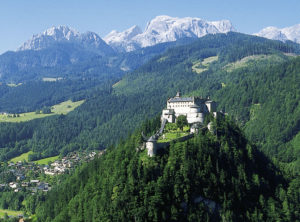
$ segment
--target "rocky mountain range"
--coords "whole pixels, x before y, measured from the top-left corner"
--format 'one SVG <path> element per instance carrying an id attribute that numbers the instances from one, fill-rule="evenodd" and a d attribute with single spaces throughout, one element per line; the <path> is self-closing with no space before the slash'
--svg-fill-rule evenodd
<path id="1" fill-rule="evenodd" d="M 112 48 L 103 41 L 96 33 L 92 32 L 80 33 L 73 29 L 66 26 L 59 26 L 57 27 L 52 27 L 40 34 L 34 35 L 30 40 L 26 41 L 23 45 L 19 47 L 17 51 L 32 50 L 40 50 L 48 48 L 53 46 L 59 43 L 72 43 L 76 45 L 83 47 L 88 50 L 96 52 L 102 55 L 112 54 L 113 52 Z"/>
<path id="2" fill-rule="evenodd" d="M 157 16 L 148 23 L 144 31 L 141 30 L 138 26 L 134 26 L 122 32 L 113 31 L 104 37 L 104 41 L 118 51 L 132 51 L 143 47 L 152 46 L 161 43 L 175 41 L 179 39 L 186 38 L 198 38 L 203 36 L 207 34 L 226 33 L 230 31 L 236 31 L 229 20 L 224 20 L 211 22 L 198 18 L 190 18 L 192 17 L 181 18 L 166 16 Z"/>
<path id="3" fill-rule="evenodd" d="M 253 34 L 259 36 L 264 37 L 270 39 L 276 40 L 285 41 L 289 40 L 298 43 L 300 43 L 300 24 L 299 24 L 292 26 L 280 29 L 281 28 L 273 27 L 274 26 L 267 27 L 256 33 Z"/>
<path id="4" fill-rule="evenodd" d="M 189 17 L 183 18 L 178 18 L 167 16 L 157 16 L 148 23 L 144 31 L 136 25 L 122 32 L 114 30 L 104 37 L 104 41 L 94 32 L 79 33 L 79 32 L 66 26 L 51 27 L 42 33 L 35 35 L 18 48 L 18 51 L 31 50 L 39 50 L 47 48 L 59 43 L 73 43 L 81 45 L 90 50 L 99 52 L 101 54 L 108 54 L 113 52 L 113 49 L 118 52 L 126 52 L 133 51 L 140 48 L 151 46 L 161 43 L 170 42 L 185 38 L 198 38 L 207 34 L 226 33 L 230 31 L 236 31 L 229 20 L 224 20 L 211 22 L 198 18 L 193 18 Z"/>
<path id="5" fill-rule="evenodd" d="M 114 30 L 107 34 L 103 39 L 94 32 L 81 33 L 69 27 L 65 26 L 52 27 L 40 34 L 37 34 L 20 46 L 16 51 L 35 50 L 40 50 L 48 48 L 58 43 L 70 43 L 74 44 L 101 55 L 113 54 L 115 52 L 130 52 L 142 48 L 155 45 L 161 43 L 177 41 L 177 40 L 185 38 L 198 38 L 208 34 L 225 33 L 232 31 L 237 31 L 229 20 L 211 21 L 206 21 L 200 18 L 185 17 L 185 18 L 172 17 L 164 15 L 156 17 L 149 22 L 144 30 L 135 25 L 126 30 L 121 32 Z M 284 28 L 279 28 L 271 26 L 263 29 L 254 35 L 274 40 L 286 41 L 289 40 L 300 44 L 300 24 Z"/>
<path id="6" fill-rule="evenodd" d="M 99 35 L 94 32 L 89 32 L 81 33 L 67 26 L 62 26 L 52 27 L 39 34 L 34 35 L 33 37 L 24 43 L 14 52 L 10 51 L 0 55 L 0 80 L 13 82 L 24 81 L 24 76 L 29 79 L 28 73 L 32 73 L 34 68 L 36 73 L 41 73 L 41 69 L 69 66 L 85 62 L 89 64 L 96 59 L 101 66 L 106 70 L 111 68 L 115 68 L 126 71 L 138 66 L 152 57 L 162 52 L 167 48 L 166 44 L 191 41 L 195 38 L 199 38 L 208 34 L 227 33 L 232 31 L 236 31 L 229 20 L 213 21 L 206 21 L 202 19 L 189 17 L 181 18 L 166 16 L 157 16 L 149 22 L 144 30 L 135 25 L 128 29 L 122 32 L 112 31 L 102 39 Z M 254 35 L 276 40 L 285 41 L 289 40 L 300 43 L 300 24 L 281 29 L 274 27 L 267 27 Z M 21 76 L 22 78 L 16 78 L 13 76 Z M 151 50 L 146 51 L 145 47 Z"/>

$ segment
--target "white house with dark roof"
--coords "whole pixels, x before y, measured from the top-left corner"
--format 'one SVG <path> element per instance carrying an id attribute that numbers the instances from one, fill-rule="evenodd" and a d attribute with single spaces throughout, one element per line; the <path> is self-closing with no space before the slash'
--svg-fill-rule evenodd
<path id="1" fill-rule="evenodd" d="M 216 104 L 215 102 L 208 99 L 206 99 L 198 97 L 181 97 L 180 93 L 178 91 L 176 95 L 176 96 L 167 100 L 167 108 L 162 111 L 162 115 L 161 117 L 162 123 L 165 118 L 168 122 L 172 123 L 176 122 L 176 118 L 181 115 L 187 116 L 187 120 L 189 124 L 198 123 L 203 123 L 204 121 L 205 115 L 210 112 L 216 113 Z"/>

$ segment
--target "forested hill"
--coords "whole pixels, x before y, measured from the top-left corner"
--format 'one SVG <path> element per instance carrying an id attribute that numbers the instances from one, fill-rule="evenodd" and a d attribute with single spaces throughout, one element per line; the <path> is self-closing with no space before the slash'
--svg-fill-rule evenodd
<path id="1" fill-rule="evenodd" d="M 30 213 L 36 213 L 38 221 L 130 221 L 199 221 L 199 219 L 207 221 L 293 221 L 299 218 L 299 198 L 294 196 L 300 185 L 294 182 L 289 185 L 275 166 L 244 137 L 238 127 L 226 119 L 219 118 L 213 123 L 216 128 L 216 134 L 206 131 L 185 142 L 172 143 L 169 148 L 154 157 L 148 157 L 145 151 L 137 151 L 137 147 L 141 146 L 141 131 L 147 132 L 152 131 L 160 125 L 159 118 L 149 122 L 131 136 L 127 141 L 120 144 L 114 149 L 109 149 L 102 157 L 83 167 L 50 192 L 43 200 L 33 196 L 27 202 L 28 206 L 38 206 Z"/>
<path id="2" fill-rule="evenodd" d="M 41 50 L 27 50 L 14 52 L 10 51 L 0 55 L 0 83 L 25 83 L 27 82 L 41 80 L 46 77 L 49 78 L 77 79 L 97 79 L 109 74 L 113 76 L 122 74 L 126 71 L 133 70 L 145 63 L 154 56 L 158 55 L 164 52 L 169 48 L 181 45 L 185 45 L 193 42 L 196 38 L 187 38 L 174 42 L 163 43 L 148 47 L 131 52 L 125 53 L 116 53 L 112 52 L 108 53 L 99 53 L 99 51 L 88 48 L 79 44 L 65 43 L 67 42 L 53 44 Z"/>
<path id="3" fill-rule="evenodd" d="M 291 150 L 280 157 L 282 161 L 293 162 L 298 158 L 297 149 L 292 143 L 289 149 L 285 147 L 289 141 L 293 139 L 299 130 L 298 125 L 298 119 L 299 77 L 299 59 L 293 56 L 299 52 L 299 45 L 292 43 L 285 43 L 237 33 L 208 35 L 190 44 L 170 49 L 161 55 L 157 56 L 135 71 L 129 73 L 111 88 L 112 83 L 102 88 L 96 87 L 90 93 L 84 104 L 66 116 L 59 116 L 18 124 L 0 124 L 1 130 L 1 153 L 3 159 L 8 159 L 25 151 L 31 150 L 35 152 L 32 159 L 69 152 L 78 149 L 92 149 L 106 147 L 119 141 L 146 119 L 150 119 L 159 114 L 161 110 L 165 105 L 166 99 L 175 95 L 176 91 L 180 90 L 184 94 L 192 94 L 198 96 L 210 96 L 220 104 L 218 109 L 224 109 L 241 123 L 250 137 L 261 146 L 263 150 L 272 155 L 282 151 Z M 252 126 L 253 121 L 262 122 L 270 120 L 275 116 L 280 116 L 280 121 L 268 121 L 261 131 Z M 273 99 L 276 94 L 281 94 L 280 99 Z M 264 110 L 266 110 L 267 118 L 263 119 Z M 279 93 L 282 88 L 285 93 Z M 267 83 L 267 89 L 263 83 Z M 293 88 L 289 88 L 292 83 Z M 281 136 L 277 133 L 282 132 Z"/>
<path id="4" fill-rule="evenodd" d="M 234 117 L 245 131 L 247 136 L 259 145 L 262 150 L 272 157 L 276 157 L 285 162 L 299 161 L 293 165 L 292 172 L 298 172 L 300 165 L 299 133 L 300 113 L 299 99 L 300 93 L 300 58 L 293 53 L 299 53 L 299 45 L 283 43 L 235 33 L 230 33 L 226 35 L 216 35 L 204 37 L 189 45 L 172 49 L 143 66 L 135 72 L 127 74 L 114 88 L 117 95 L 144 95 L 148 97 L 153 96 L 159 101 L 161 93 L 166 95 L 160 102 L 165 103 L 165 98 L 171 97 L 175 95 L 176 90 L 181 90 L 185 95 L 209 96 L 219 103 L 218 110 L 224 110 Z M 212 60 L 207 65 L 206 60 Z"/>
<path id="5" fill-rule="evenodd" d="M 118 82 L 109 82 L 91 87 L 85 102 L 75 110 L 67 115 L 54 116 L 22 123 L 0 123 L 0 154 L 3 161 L 32 149 L 31 160 L 67 153 L 77 150 L 108 148 L 106 154 L 98 160 L 84 166 L 68 179 L 64 181 L 44 199 L 43 195 L 32 196 L 26 202 L 26 210 L 37 215 L 40 221 L 97 221 L 101 220 L 114 221 L 194 221 L 198 218 L 209 218 L 214 220 L 243 221 L 273 221 L 279 219 L 286 221 L 293 221 L 299 218 L 299 199 L 300 135 L 299 131 L 300 115 L 299 93 L 300 85 L 300 68 L 299 45 L 290 42 L 285 43 L 237 33 L 208 35 L 188 45 L 172 48 L 151 60 L 136 70 L 128 73 Z M 140 130 L 126 141 L 113 148 L 142 123 L 147 122 L 142 131 L 150 132 L 159 126 L 159 122 L 148 120 L 160 115 L 168 97 L 173 97 L 179 89 L 184 95 L 209 96 L 218 103 L 218 110 L 224 110 L 235 123 L 220 119 L 215 123 L 218 129 L 218 137 L 206 132 L 187 142 L 172 144 L 166 152 L 154 158 L 149 158 L 142 152 L 136 152 L 136 148 L 140 145 Z M 242 131 L 235 124 L 239 125 Z"/>
<path id="6" fill-rule="evenodd" d="M 35 111 L 41 109 L 45 106 L 52 106 L 68 99 L 75 100 L 85 99 L 97 94 L 95 91 L 108 85 L 110 86 L 119 81 L 126 71 L 133 70 L 139 67 L 154 57 L 164 52 L 168 49 L 180 45 L 186 45 L 194 41 L 194 38 L 187 38 L 175 42 L 163 43 L 137 50 L 132 52 L 101 56 L 83 48 L 70 44 L 54 45 L 46 49 L 35 51 L 30 50 L 14 52 L 8 52 L 0 55 L 0 112 L 15 113 L 19 113 Z"/>

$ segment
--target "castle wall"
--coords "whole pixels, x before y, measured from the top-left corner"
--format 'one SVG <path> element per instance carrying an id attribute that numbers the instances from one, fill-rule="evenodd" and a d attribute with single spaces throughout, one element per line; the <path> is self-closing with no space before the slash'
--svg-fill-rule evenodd
<path id="1" fill-rule="evenodd" d="M 194 137 L 194 133 L 192 133 L 174 140 L 172 141 L 175 142 L 183 142 L 193 137 Z M 160 149 L 164 149 L 168 147 L 169 145 L 170 147 L 170 142 L 164 142 L 160 143 L 157 143 L 157 147 L 156 151 Z"/>
<path id="2" fill-rule="evenodd" d="M 204 122 L 205 114 L 209 112 L 216 112 L 216 103 L 213 101 L 208 101 L 205 99 L 200 98 L 196 97 L 186 97 L 182 98 L 178 92 L 177 95 L 173 98 L 168 99 L 167 104 L 167 109 L 163 110 L 161 118 L 162 122 L 166 118 L 168 122 L 173 123 L 175 122 L 177 117 L 181 115 L 187 116 L 187 120 L 189 124 L 198 122 L 202 123 Z"/>
<path id="3" fill-rule="evenodd" d="M 162 113 L 161 120 L 162 123 L 163 121 L 163 119 L 165 119 L 170 123 L 174 123 L 175 121 L 174 110 L 164 109 Z"/>
<path id="4" fill-rule="evenodd" d="M 186 106 L 178 104 L 179 105 L 174 105 L 174 109 L 173 107 L 175 114 L 176 118 L 177 117 L 181 115 L 183 115 L 187 116 L 187 114 L 191 112 L 191 108 L 188 106 Z"/>
<path id="5" fill-rule="evenodd" d="M 186 102 L 167 102 L 167 107 L 168 109 L 183 108 L 189 107 L 193 105 L 195 105 L 195 103 L 190 101 Z"/>

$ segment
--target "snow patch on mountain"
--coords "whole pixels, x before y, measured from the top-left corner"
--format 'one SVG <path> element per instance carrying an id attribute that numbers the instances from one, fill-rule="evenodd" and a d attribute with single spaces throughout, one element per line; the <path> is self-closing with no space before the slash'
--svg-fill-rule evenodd
<path id="1" fill-rule="evenodd" d="M 208 34 L 225 33 L 235 30 L 230 21 L 226 20 L 209 22 L 199 18 L 193 18 L 189 17 L 183 18 L 172 17 L 163 15 L 156 17 L 148 23 L 143 33 L 137 26 L 134 26 L 129 29 L 122 32 L 113 31 L 104 37 L 104 41 L 111 46 L 119 51 L 132 51 L 139 48 L 143 47 L 152 46 L 161 43 L 175 41 L 182 38 L 191 37 L 196 38 L 201 37 Z"/>
<path id="2" fill-rule="evenodd" d="M 258 36 L 263 37 L 270 39 L 284 41 L 290 40 L 296 42 L 296 43 L 300 43 L 300 24 L 298 24 L 293 26 L 280 29 L 281 28 L 273 27 L 267 27 L 258 32 L 253 34 Z"/>
<path id="3" fill-rule="evenodd" d="M 135 43 L 130 41 L 132 40 L 131 39 L 138 35 L 142 33 L 142 31 L 139 27 L 135 25 L 128 29 L 122 32 L 119 32 L 115 30 L 111 31 L 108 35 L 104 37 L 104 42 L 105 40 L 107 44 L 111 46 L 115 49 L 119 51 L 132 51 L 137 47 Z"/>

